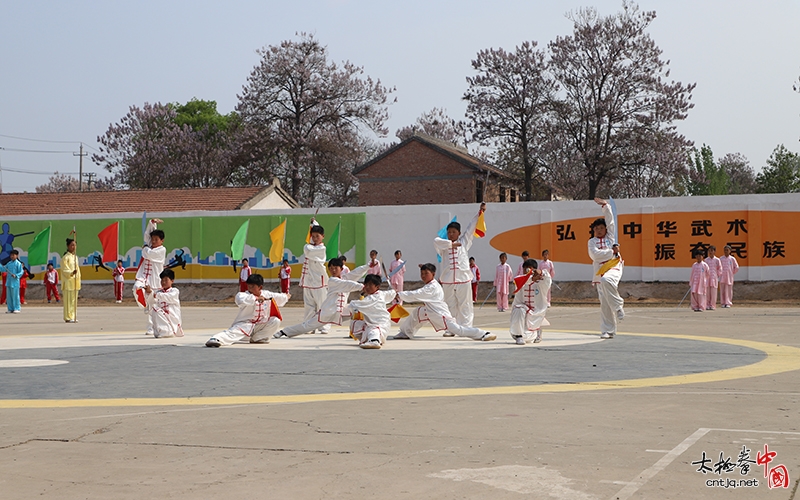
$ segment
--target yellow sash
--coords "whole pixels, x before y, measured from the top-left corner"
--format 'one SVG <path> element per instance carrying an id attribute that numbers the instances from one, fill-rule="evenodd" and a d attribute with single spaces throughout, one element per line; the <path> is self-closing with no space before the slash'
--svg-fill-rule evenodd
<path id="1" fill-rule="evenodd" d="M 609 270 L 616 266 L 620 262 L 620 258 L 617 257 L 607 261 L 603 264 L 601 266 L 596 274 L 598 276 L 602 276 Z"/>

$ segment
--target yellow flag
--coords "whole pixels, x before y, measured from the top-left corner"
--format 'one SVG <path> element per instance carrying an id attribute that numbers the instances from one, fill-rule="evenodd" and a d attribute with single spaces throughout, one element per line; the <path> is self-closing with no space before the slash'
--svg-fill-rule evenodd
<path id="1" fill-rule="evenodd" d="M 390 318 L 393 322 L 397 323 L 403 318 L 409 316 L 408 311 L 399 304 L 394 304 L 387 310 L 390 314 Z"/>
<path id="2" fill-rule="evenodd" d="M 475 228 L 474 235 L 480 238 L 484 237 L 486 233 L 486 227 L 484 215 L 484 212 L 481 212 L 478 217 L 477 223 Z"/>
<path id="3" fill-rule="evenodd" d="M 273 263 L 278 263 L 282 261 L 284 252 L 284 248 L 286 229 L 286 220 L 285 220 L 270 232 L 270 237 L 272 244 L 269 253 L 269 260 Z"/>

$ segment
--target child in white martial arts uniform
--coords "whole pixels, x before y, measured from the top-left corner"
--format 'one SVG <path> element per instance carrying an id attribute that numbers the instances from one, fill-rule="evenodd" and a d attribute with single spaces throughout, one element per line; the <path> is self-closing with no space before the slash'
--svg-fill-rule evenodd
<path id="1" fill-rule="evenodd" d="M 707 250 L 708 254 L 705 261 L 709 268 L 708 282 L 706 294 L 706 299 L 705 310 L 715 310 L 717 300 L 719 283 L 722 272 L 722 267 L 720 259 L 715 256 L 716 248 L 714 245 L 710 245 Z"/>
<path id="2" fill-rule="evenodd" d="M 721 266 L 721 275 L 719 284 L 720 288 L 720 297 L 721 307 L 726 308 L 730 308 L 732 303 L 734 276 L 739 271 L 739 266 L 736 258 L 731 255 L 732 248 L 729 244 L 724 247 L 724 256 L 720 258 Z"/>
<path id="3" fill-rule="evenodd" d="M 615 337 L 618 321 L 624 318 L 623 301 L 618 292 L 618 284 L 621 278 L 623 270 L 623 261 L 619 252 L 619 246 L 616 240 L 616 228 L 611 207 L 606 201 L 596 197 L 595 202 L 601 205 L 604 217 L 595 220 L 590 226 L 593 237 L 588 240 L 588 253 L 593 262 L 593 275 L 592 284 L 596 286 L 601 308 L 601 339 L 611 339 Z"/>
<path id="4" fill-rule="evenodd" d="M 512 337 L 519 346 L 531 342 L 537 343 L 542 341 L 542 326 L 548 306 L 547 295 L 551 285 L 551 277 L 547 271 L 537 269 L 537 262 L 533 259 L 529 259 L 523 263 L 523 276 L 527 277 L 516 292 L 512 306 L 510 322 L 510 332 Z"/>
<path id="5" fill-rule="evenodd" d="M 325 269 L 326 261 L 326 248 L 323 242 L 325 229 L 312 218 L 312 225 L 310 229 L 310 242 L 304 246 L 304 261 L 301 274 L 300 285 L 303 290 L 304 310 L 304 321 L 310 320 L 319 313 L 327 295 L 327 273 Z M 326 335 L 330 329 L 329 325 L 324 325 L 318 331 Z"/>
<path id="6" fill-rule="evenodd" d="M 706 299 L 705 294 L 707 290 L 708 286 L 709 266 L 703 261 L 703 250 L 695 249 L 692 254 L 696 261 L 692 266 L 690 278 L 691 296 L 691 308 L 696 312 L 703 312 L 706 305 Z"/>
<path id="7" fill-rule="evenodd" d="M 173 286 L 175 275 L 171 269 L 166 269 L 160 273 L 160 282 L 161 288 L 156 291 L 147 284 L 144 290 L 149 311 L 153 332 L 155 338 L 183 337 L 179 290 Z"/>
<path id="8" fill-rule="evenodd" d="M 272 301 L 279 307 L 285 305 L 290 298 L 290 294 L 274 293 L 263 290 L 263 277 L 259 274 L 251 274 L 247 281 L 248 292 L 239 292 L 235 297 L 235 303 L 239 307 L 239 311 L 231 327 L 226 330 L 215 335 L 206 342 L 206 347 L 217 347 L 231 345 L 249 337 L 249 343 L 268 343 L 270 337 L 279 329 L 281 320 L 273 314 Z"/>
<path id="9" fill-rule="evenodd" d="M 391 317 L 386 307 L 392 302 L 396 295 L 394 290 L 381 291 L 379 288 L 382 280 L 379 275 L 367 274 L 364 280 L 363 291 L 365 295 L 363 299 L 351 301 L 348 306 L 351 316 L 357 312 L 364 316 L 362 320 L 354 321 L 354 328 L 352 333 L 355 339 L 359 341 L 359 347 L 366 349 L 379 349 L 385 342 L 390 327 Z"/>
<path id="10" fill-rule="evenodd" d="M 153 335 L 153 326 L 144 292 L 144 288 L 149 285 L 151 289 L 158 289 L 160 285 L 160 275 L 163 270 L 166 259 L 166 248 L 162 245 L 165 238 L 164 231 L 157 229 L 157 224 L 164 222 L 159 219 L 151 219 L 148 223 L 145 232 L 140 262 L 133 286 L 134 297 L 137 303 L 148 316 L 148 324 L 147 335 Z"/>
<path id="11" fill-rule="evenodd" d="M 392 338 L 397 339 L 414 339 L 416 332 L 420 329 L 422 322 L 428 321 L 436 331 L 447 330 L 453 334 L 481 341 L 490 341 L 495 340 L 496 336 L 487 331 L 469 326 L 460 325 L 452 316 L 444 300 L 444 295 L 442 287 L 435 279 L 436 267 L 429 262 L 420 266 L 420 277 L 424 283 L 423 287 L 415 290 L 405 291 L 398 294 L 403 301 L 424 303 L 403 320 L 400 326 L 400 332 Z"/>
<path id="12" fill-rule="evenodd" d="M 312 332 L 320 328 L 324 325 L 342 325 L 343 320 L 348 319 L 350 315 L 347 305 L 350 293 L 362 290 L 363 285 L 356 281 L 367 273 L 368 265 L 361 266 L 348 273 L 346 279 L 342 277 L 343 264 L 341 258 L 332 258 L 327 265 L 332 277 L 328 280 L 328 291 L 327 296 L 318 314 L 300 324 L 286 327 L 274 334 L 274 338 L 294 337 L 303 334 Z"/>
<path id="13" fill-rule="evenodd" d="M 542 261 L 538 265 L 539 270 L 547 271 L 550 276 L 551 280 L 555 277 L 554 266 L 553 262 L 549 260 L 549 250 L 545 249 L 542 253 Z M 547 296 L 547 302 L 548 308 L 551 304 L 551 289 L 548 289 Z"/>
<path id="14" fill-rule="evenodd" d="M 462 233 L 461 226 L 458 222 L 451 222 L 447 227 L 447 239 L 434 238 L 434 246 L 441 258 L 442 268 L 439 280 L 444 292 L 444 299 L 451 313 L 458 323 L 463 326 L 471 327 L 473 320 L 473 306 L 471 290 L 472 273 L 469 266 L 468 253 L 473 242 L 475 230 L 480 214 L 485 211 L 486 205 L 482 203 L 478 212 Z M 454 336 L 453 332 L 446 331 L 443 336 Z"/>

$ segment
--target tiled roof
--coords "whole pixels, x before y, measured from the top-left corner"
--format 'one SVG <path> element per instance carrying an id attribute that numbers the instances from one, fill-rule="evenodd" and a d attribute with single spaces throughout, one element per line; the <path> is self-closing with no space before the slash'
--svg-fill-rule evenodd
<path id="1" fill-rule="evenodd" d="M 494 166 L 489 164 L 470 154 L 466 149 L 440 139 L 420 133 L 415 134 L 398 144 L 388 149 L 379 155 L 353 170 L 353 174 L 356 175 L 390 154 L 399 149 L 414 141 L 418 142 L 442 154 L 450 157 L 464 165 L 478 172 L 484 172 L 488 171 L 497 176 L 507 178 L 511 176 Z"/>
<path id="2" fill-rule="evenodd" d="M 212 211 L 236 210 L 241 208 L 251 200 L 259 196 L 262 191 L 270 191 L 275 189 L 273 184 L 268 186 L 230 187 L 190 189 L 137 190 L 115 191 L 96 191 L 49 193 L 0 193 L 0 215 L 78 214 L 125 212 L 175 212 L 199 210 Z"/>

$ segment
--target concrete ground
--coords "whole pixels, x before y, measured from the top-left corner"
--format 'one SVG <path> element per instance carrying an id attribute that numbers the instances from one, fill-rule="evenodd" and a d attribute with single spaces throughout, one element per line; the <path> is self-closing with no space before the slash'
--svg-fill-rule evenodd
<path id="1" fill-rule="evenodd" d="M 475 324 L 499 334 L 494 343 L 442 337 L 428 328 L 418 340 L 389 340 L 381 350 L 359 350 L 340 327 L 331 333 L 216 349 L 202 347 L 207 338 L 230 324 L 236 307 L 183 307 L 185 338 L 157 339 L 143 335 L 145 317 L 129 303 L 113 307 L 80 307 L 78 324 L 64 324 L 58 306 L 25 307 L 20 315 L 0 314 L 0 498 L 116 499 L 165 498 L 408 498 L 579 499 L 796 498 L 800 473 L 800 308 L 737 307 L 698 314 L 686 308 L 629 307 L 617 339 L 598 341 L 598 307 L 553 307 L 542 344 L 515 346 L 508 335 L 508 315 L 486 306 L 476 312 Z M 299 321 L 303 310 L 291 306 L 283 310 L 286 325 Z M 787 487 L 769 487 L 785 470 Z"/>

